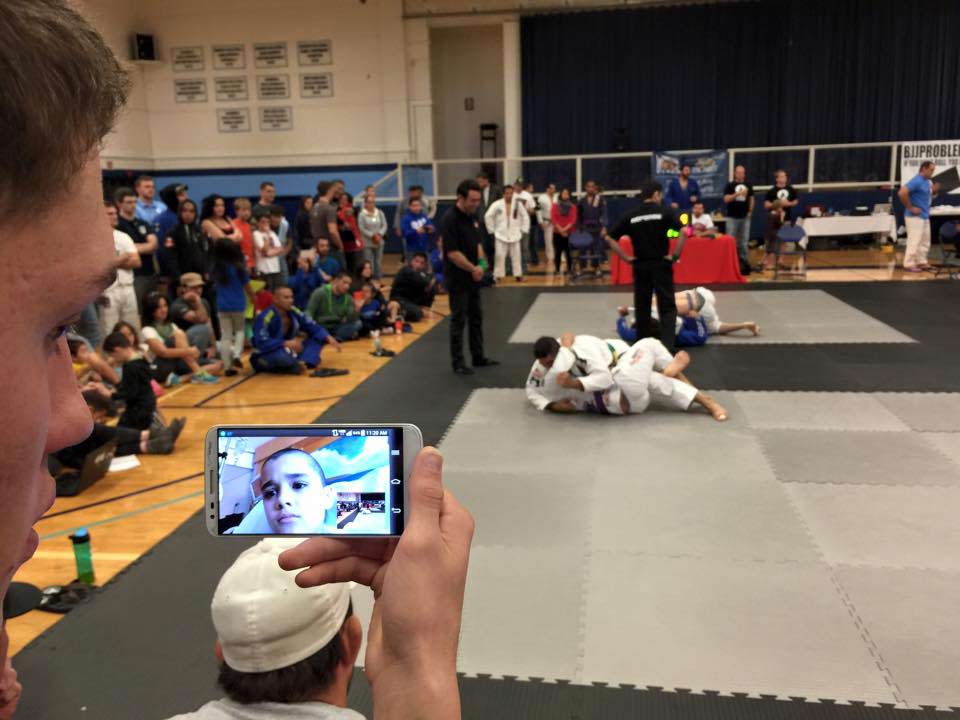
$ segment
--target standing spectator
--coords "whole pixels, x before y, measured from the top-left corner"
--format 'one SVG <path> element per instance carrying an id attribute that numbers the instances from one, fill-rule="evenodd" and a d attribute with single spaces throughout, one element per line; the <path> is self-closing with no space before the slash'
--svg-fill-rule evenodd
<path id="1" fill-rule="evenodd" d="M 728 182 L 724 189 L 723 199 L 726 204 L 726 232 L 735 238 L 740 259 L 741 268 L 749 269 L 749 243 L 751 220 L 753 215 L 755 199 L 753 185 L 746 180 L 746 170 L 743 165 L 735 166 L 733 182 Z"/>
<path id="2" fill-rule="evenodd" d="M 399 303 L 404 319 L 413 322 L 419 322 L 423 317 L 424 313 L 423 309 L 432 307 L 437 291 L 436 278 L 428 272 L 428 258 L 425 252 L 417 252 L 410 258 L 409 262 L 401 267 L 394 279 L 391 288 L 390 299 Z"/>
<path id="3" fill-rule="evenodd" d="M 357 196 L 354 201 L 354 207 L 359 211 L 363 206 L 368 196 L 373 194 L 374 198 L 376 193 L 375 186 L 368 184 L 364 189 L 362 193 Z"/>
<path id="4" fill-rule="evenodd" d="M 290 232 L 290 225 L 284 214 L 284 210 L 282 206 L 278 204 L 271 205 L 269 214 L 271 230 L 276 234 L 281 245 L 282 253 L 278 256 L 280 275 L 280 283 L 287 286 L 289 279 L 289 260 L 290 254 L 293 249 L 293 241 Z"/>
<path id="5" fill-rule="evenodd" d="M 252 207 L 252 215 L 257 216 L 264 214 L 269 214 L 271 208 L 275 202 L 276 196 L 276 189 L 274 184 L 268 180 L 261 183 L 259 188 L 260 194 L 258 202 Z"/>
<path id="6" fill-rule="evenodd" d="M 597 278 L 602 278 L 601 262 L 605 260 L 606 254 L 603 239 L 608 221 L 606 203 L 595 180 L 588 180 L 584 186 L 585 193 L 578 203 L 577 212 L 577 217 L 579 229 L 590 234 L 593 239 L 591 250 L 593 257 L 591 263 Z M 585 260 L 579 260 L 580 272 L 585 271 L 586 265 Z"/>
<path id="7" fill-rule="evenodd" d="M 253 303 L 254 298 L 244 257 L 239 245 L 227 239 L 220 239 L 213 243 L 213 260 L 211 274 L 216 287 L 217 312 L 221 329 L 220 355 L 226 369 L 225 375 L 234 377 L 242 366 L 241 357 L 244 349 L 245 329 L 245 313 L 247 302 Z"/>
<path id="8" fill-rule="evenodd" d="M 296 247 L 301 251 L 314 251 L 316 242 L 312 235 L 310 224 L 310 216 L 314 201 L 311 196 L 302 196 L 297 214 L 294 224 L 294 238 L 296 243 Z"/>
<path id="9" fill-rule="evenodd" d="M 141 263 L 141 258 L 131 238 L 126 234 L 116 229 L 118 217 L 117 210 L 114 204 L 108 201 L 104 203 L 109 221 L 112 228 L 115 252 L 115 267 L 117 271 L 116 279 L 104 292 L 105 305 L 101 308 L 100 319 L 102 335 L 109 333 L 117 322 L 126 321 L 135 327 L 139 327 L 139 311 L 136 295 L 133 287 L 134 271 Z"/>
<path id="10" fill-rule="evenodd" d="M 361 323 L 358 316 L 358 309 L 350 293 L 352 279 L 348 273 L 341 271 L 328 283 L 315 290 L 309 300 L 306 311 L 307 317 L 330 332 L 339 342 L 357 339 L 361 328 Z"/>
<path id="11" fill-rule="evenodd" d="M 314 253 L 301 253 L 297 261 L 298 269 L 290 279 L 289 286 L 294 294 L 295 306 L 301 309 L 305 308 L 313 291 L 326 282 L 324 274 L 317 264 L 318 260 Z M 332 279 L 332 275 L 325 276 Z"/>
<path id="12" fill-rule="evenodd" d="M 239 242 L 239 234 L 237 229 L 226 214 L 226 200 L 218 194 L 212 194 L 203 199 L 201 214 L 201 229 L 204 235 L 211 241 L 224 238 Z"/>
<path id="13" fill-rule="evenodd" d="M 772 269 L 776 263 L 777 249 L 779 242 L 778 234 L 786 220 L 786 214 L 783 205 L 784 201 L 778 198 L 772 201 L 766 212 L 766 217 L 764 235 L 765 254 L 762 269 Z M 788 263 L 781 262 L 782 267 L 789 267 Z"/>
<path id="14" fill-rule="evenodd" d="M 674 290 L 672 263 L 679 258 L 686 240 L 686 233 L 680 233 L 681 225 L 675 211 L 662 205 L 662 187 L 658 182 L 652 182 L 645 185 L 642 191 L 642 204 L 624 215 L 612 229 L 610 235 L 604 234 L 610 247 L 626 261 L 633 263 L 634 283 L 634 300 L 637 323 L 637 338 L 642 339 L 651 335 L 650 319 L 653 293 L 656 294 L 661 333 L 661 342 L 672 352 L 675 343 L 676 321 L 677 311 Z M 633 246 L 633 257 L 627 256 L 619 245 L 619 237 L 629 235 Z M 677 245 L 672 255 L 669 248 L 671 236 L 680 236 Z"/>
<path id="15" fill-rule="evenodd" d="M 354 273 L 360 265 L 366 259 L 365 247 L 357 225 L 356 219 L 351 197 L 348 193 L 344 193 L 340 196 L 337 214 L 338 227 L 343 244 L 347 270 Z"/>
<path id="16" fill-rule="evenodd" d="M 555 203 L 556 187 L 555 183 L 549 183 L 544 193 L 540 194 L 537 198 L 537 205 L 536 220 L 539 225 L 544 242 L 544 247 L 546 258 L 546 265 L 548 269 L 554 265 L 555 251 L 553 239 L 554 231 L 551 216 L 552 207 Z"/>
<path id="17" fill-rule="evenodd" d="M 317 198 L 311 211 L 311 233 L 313 238 L 318 241 L 322 238 L 328 240 L 330 254 L 337 260 L 341 267 L 345 267 L 344 249 L 339 230 L 337 214 L 340 193 L 338 184 L 330 181 L 320 181 L 317 187 Z"/>
<path id="18" fill-rule="evenodd" d="M 439 229 L 439 234 L 444 256 L 444 274 L 448 289 L 451 312 L 450 333 L 450 348 L 453 371 L 460 375 L 471 375 L 475 371 L 465 364 L 463 350 L 463 332 L 465 325 L 469 324 L 469 344 L 474 368 L 500 364 L 484 354 L 480 286 L 484 273 L 478 262 L 483 257 L 481 224 L 477 217 L 481 194 L 479 185 L 473 180 L 464 180 L 458 186 L 456 203 L 444 216 Z"/>
<path id="19" fill-rule="evenodd" d="M 537 229 L 537 201 L 533 192 L 533 184 L 518 177 L 515 187 L 515 194 L 518 204 L 528 213 L 528 228 L 522 239 L 522 254 L 524 265 L 523 271 L 526 272 L 529 264 L 539 264 Z"/>
<path id="20" fill-rule="evenodd" d="M 161 200 L 155 200 L 156 191 L 154 178 L 146 175 L 141 175 L 135 179 L 134 187 L 137 197 L 135 214 L 141 220 L 147 223 L 151 230 L 156 234 L 157 228 L 157 219 L 160 214 L 167 209 L 167 205 Z"/>
<path id="21" fill-rule="evenodd" d="M 143 431 L 149 430 L 154 423 L 154 417 L 156 409 L 156 398 L 152 386 L 152 369 L 148 363 L 131 344 L 125 335 L 118 331 L 107 336 L 104 341 L 103 350 L 115 365 L 122 366 L 121 380 L 111 399 L 124 401 L 125 406 L 118 422 L 119 426 Z"/>
<path id="22" fill-rule="evenodd" d="M 177 224 L 165 238 L 164 244 L 167 251 L 172 287 L 179 287 L 181 275 L 185 273 L 196 273 L 206 279 L 209 271 L 209 249 L 210 241 L 197 224 L 197 206 L 192 200 L 186 199 L 179 207 Z"/>
<path id="23" fill-rule="evenodd" d="M 904 207 L 905 224 L 907 232 L 907 242 L 903 262 L 903 269 L 909 272 L 918 272 L 929 269 L 928 256 L 931 241 L 930 226 L 930 207 L 933 195 L 933 187 L 931 179 L 935 170 L 934 162 L 928 160 L 922 163 L 917 174 L 899 189 L 898 196 Z"/>
<path id="24" fill-rule="evenodd" d="M 367 194 L 357 218 L 357 225 L 365 246 L 369 249 L 369 254 L 373 264 L 374 277 L 378 279 L 382 278 L 382 262 L 384 253 L 386 236 L 388 227 L 385 215 L 382 210 L 376 207 L 375 200 L 375 194 L 371 189 Z"/>
<path id="25" fill-rule="evenodd" d="M 775 176 L 775 184 L 767 192 L 765 196 L 764 206 L 767 211 L 771 210 L 775 200 L 781 200 L 781 207 L 784 212 L 784 222 L 789 223 L 792 219 L 792 208 L 799 204 L 797 192 L 793 186 L 789 184 L 786 171 L 781 169 L 776 171 Z"/>
<path id="26" fill-rule="evenodd" d="M 519 195 L 511 185 L 504 188 L 504 196 L 491 205 L 485 214 L 484 222 L 488 232 L 494 235 L 496 243 L 493 274 L 495 281 L 505 277 L 505 261 L 509 254 L 513 272 L 517 282 L 523 281 L 523 268 L 521 247 L 529 227 L 529 215 L 524 204 L 519 200 Z"/>
<path id="27" fill-rule="evenodd" d="M 403 243 L 403 252 L 405 261 L 407 255 L 406 240 L 402 227 L 402 220 L 412 201 L 419 200 L 421 210 L 431 221 L 436 212 L 436 208 L 425 194 L 422 186 L 418 185 L 411 185 L 408 189 L 407 197 L 398 204 L 397 212 L 394 218 L 394 230 L 396 235 L 400 237 Z"/>
<path id="28" fill-rule="evenodd" d="M 492 203 L 501 198 L 503 194 L 502 188 L 494 184 L 490 183 L 489 177 L 486 173 L 482 172 L 476 176 L 476 180 L 481 190 L 481 199 L 478 209 L 477 216 L 480 222 L 485 256 L 492 259 L 495 255 L 495 241 L 492 235 L 486 231 L 484 220 L 486 212 Z"/>
<path id="29" fill-rule="evenodd" d="M 413 197 L 409 202 L 408 206 L 401 221 L 402 234 L 404 239 L 405 257 L 416 252 L 424 252 L 429 253 L 435 242 L 435 228 L 427 215 L 423 210 L 421 200 Z"/>
<path id="30" fill-rule="evenodd" d="M 559 193 L 558 200 L 551 209 L 551 223 L 554 231 L 555 255 L 555 272 L 560 272 L 563 255 L 566 254 L 566 268 L 568 272 L 573 272 L 573 264 L 571 258 L 569 237 L 577 225 L 577 206 L 572 200 L 571 190 L 564 188 Z"/>
<path id="31" fill-rule="evenodd" d="M 147 360 L 153 362 L 153 378 L 171 387 L 189 379 L 196 383 L 215 383 L 219 381 L 211 372 L 220 372 L 221 366 L 218 361 L 209 363 L 210 372 L 201 368 L 200 360 L 202 355 L 197 347 L 191 346 L 186 333 L 170 321 L 167 299 L 158 293 L 154 292 L 146 295 L 143 302 L 141 321 L 141 334 L 148 351 Z"/>
<path id="32" fill-rule="evenodd" d="M 691 177 L 691 168 L 689 164 L 684 164 L 678 177 L 672 179 L 668 187 L 666 198 L 671 207 L 683 211 L 691 211 L 694 202 L 700 199 L 700 189 L 696 180 Z"/>
<path id="33" fill-rule="evenodd" d="M 178 222 L 178 211 L 180 203 L 187 199 L 188 186 L 183 184 L 176 183 L 167 185 L 160 189 L 159 194 L 166 207 L 156 218 L 156 234 L 159 239 L 165 238 Z"/>
<path id="34" fill-rule="evenodd" d="M 712 217 L 706 212 L 702 201 L 696 201 L 693 205 L 690 221 L 690 226 L 695 237 L 709 237 L 711 238 L 716 236 L 716 229 Z"/>
<path id="35" fill-rule="evenodd" d="M 130 188 L 120 188 L 115 192 L 114 199 L 118 212 L 118 218 L 117 229 L 131 237 L 141 258 L 141 266 L 134 269 L 134 287 L 138 300 L 138 304 L 142 304 L 142 299 L 145 294 L 152 289 L 156 282 L 156 269 L 154 259 L 154 254 L 157 250 L 158 240 L 150 225 L 136 216 L 136 195 Z"/>
<path id="36" fill-rule="evenodd" d="M 270 218 L 269 213 L 256 218 L 257 229 L 253 231 L 254 250 L 256 259 L 256 269 L 259 276 L 265 283 L 268 290 L 272 292 L 281 286 L 280 257 L 284 249 L 277 236 L 270 227 Z"/>
<path id="37" fill-rule="evenodd" d="M 255 254 L 252 235 L 253 229 L 250 223 L 252 215 L 252 206 L 249 200 L 243 197 L 234 199 L 234 215 L 233 224 L 237 229 L 239 236 L 236 240 L 240 247 L 249 271 L 255 270 Z"/>

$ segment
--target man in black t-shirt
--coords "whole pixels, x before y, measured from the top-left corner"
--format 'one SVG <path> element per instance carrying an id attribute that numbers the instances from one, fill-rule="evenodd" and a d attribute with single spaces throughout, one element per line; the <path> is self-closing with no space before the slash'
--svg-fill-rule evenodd
<path id="1" fill-rule="evenodd" d="M 642 188 L 642 204 L 622 217 L 609 232 L 604 231 L 604 236 L 610 248 L 628 262 L 633 262 L 634 302 L 637 318 L 649 318 L 651 313 L 652 295 L 656 293 L 661 328 L 660 339 L 670 352 L 674 352 L 676 313 L 672 263 L 679 258 L 687 235 L 681 232 L 681 223 L 675 211 L 663 205 L 662 184 L 652 181 Z M 633 256 L 628 256 L 620 247 L 618 241 L 622 235 L 630 236 L 633 246 Z M 648 322 L 637 322 L 637 340 L 651 336 L 651 328 Z M 671 237 L 679 237 L 675 251 L 671 255 L 669 246 Z"/>
<path id="2" fill-rule="evenodd" d="M 776 171 L 775 176 L 775 184 L 766 192 L 764 203 L 765 210 L 770 211 L 773 207 L 773 202 L 777 200 L 781 200 L 781 207 L 784 211 L 783 223 L 789 223 L 793 216 L 792 209 L 799 203 L 797 190 L 788 182 L 787 172 L 781 169 Z"/>
<path id="3" fill-rule="evenodd" d="M 153 288 L 157 272 L 154 257 L 158 247 L 158 241 L 152 226 L 136 216 L 137 196 L 131 188 L 119 188 L 114 195 L 114 200 L 118 213 L 117 229 L 131 237 L 142 261 L 140 267 L 134 269 L 134 289 L 138 300 L 138 304 L 142 304 L 143 296 Z"/>
<path id="4" fill-rule="evenodd" d="M 733 181 L 726 184 L 723 193 L 723 198 L 726 205 L 726 233 L 735 238 L 741 265 L 748 262 L 748 245 L 755 200 L 753 185 L 746 180 L 746 171 L 744 166 L 739 165 L 735 168 Z"/>
<path id="5" fill-rule="evenodd" d="M 465 324 L 469 321 L 469 341 L 473 367 L 484 367 L 500 364 L 485 356 L 483 347 L 482 310 L 480 300 L 480 285 L 484 272 L 478 264 L 483 254 L 481 224 L 476 214 L 481 198 L 480 186 L 473 180 L 463 180 L 458 187 L 456 204 L 444 216 L 439 227 L 439 235 L 443 252 L 445 281 L 448 289 L 451 312 L 450 323 L 450 347 L 452 364 L 454 372 L 461 375 L 471 375 L 475 371 L 465 364 L 463 350 L 463 332 Z"/>

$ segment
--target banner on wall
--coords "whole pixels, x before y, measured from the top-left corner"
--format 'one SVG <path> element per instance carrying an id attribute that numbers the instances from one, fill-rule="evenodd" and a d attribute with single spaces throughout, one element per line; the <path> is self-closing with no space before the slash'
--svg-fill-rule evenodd
<path id="1" fill-rule="evenodd" d="M 668 152 L 654 152 L 652 156 L 652 178 L 662 184 L 665 192 L 670 182 L 679 175 L 682 167 L 688 164 L 691 168 L 691 178 L 695 179 L 700 188 L 702 197 L 716 197 L 721 195 L 728 178 L 728 156 L 725 150 L 712 150 L 700 152 L 682 153 Z"/>
<path id="2" fill-rule="evenodd" d="M 934 162 L 935 166 L 933 181 L 939 184 L 939 193 L 960 194 L 960 140 L 912 142 L 901 144 L 900 175 L 901 183 L 906 183 L 917 174 L 921 163 L 927 160 Z"/>

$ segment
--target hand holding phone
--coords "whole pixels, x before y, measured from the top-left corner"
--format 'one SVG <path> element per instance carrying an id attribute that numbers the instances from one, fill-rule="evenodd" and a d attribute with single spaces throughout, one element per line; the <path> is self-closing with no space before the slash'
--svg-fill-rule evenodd
<path id="1" fill-rule="evenodd" d="M 372 587 L 375 602 L 368 634 L 365 669 L 373 691 L 375 707 L 388 707 L 403 717 L 402 707 L 409 706 L 411 716 L 431 707 L 431 717 L 459 717 L 459 697 L 456 674 L 456 658 L 470 546 L 474 529 L 473 517 L 442 485 L 442 457 L 435 448 L 425 448 L 417 455 L 408 483 L 408 524 L 400 539 L 313 538 L 280 555 L 280 566 L 288 570 L 307 568 L 297 575 L 297 585 L 308 587 L 327 583 L 353 581 Z"/>

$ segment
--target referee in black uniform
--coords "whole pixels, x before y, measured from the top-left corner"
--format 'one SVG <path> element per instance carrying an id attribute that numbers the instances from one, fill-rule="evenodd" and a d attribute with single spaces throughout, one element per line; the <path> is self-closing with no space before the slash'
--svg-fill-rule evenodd
<path id="1" fill-rule="evenodd" d="M 653 181 L 642 187 L 642 204 L 622 217 L 605 236 L 608 246 L 626 261 L 633 263 L 634 299 L 637 339 L 651 336 L 651 296 L 655 291 L 657 299 L 661 341 L 670 352 L 674 352 L 676 313 L 672 264 L 679 258 L 687 236 L 680 232 L 682 226 L 676 212 L 662 204 L 662 184 Z M 629 257 L 622 251 L 617 242 L 625 234 L 632 239 L 634 257 Z M 669 254 L 670 237 L 680 237 L 673 255 Z"/>
<path id="2" fill-rule="evenodd" d="M 475 180 L 464 180 L 458 186 L 456 203 L 444 216 L 438 228 L 444 260 L 444 272 L 451 310 L 450 325 L 450 347 L 453 371 L 461 375 L 471 375 L 475 371 L 465 364 L 463 350 L 463 327 L 469 322 L 469 342 L 473 368 L 499 365 L 497 361 L 487 358 L 484 353 L 480 289 L 484 271 L 477 263 L 482 255 L 482 230 L 476 213 L 481 199 L 480 185 Z"/>

